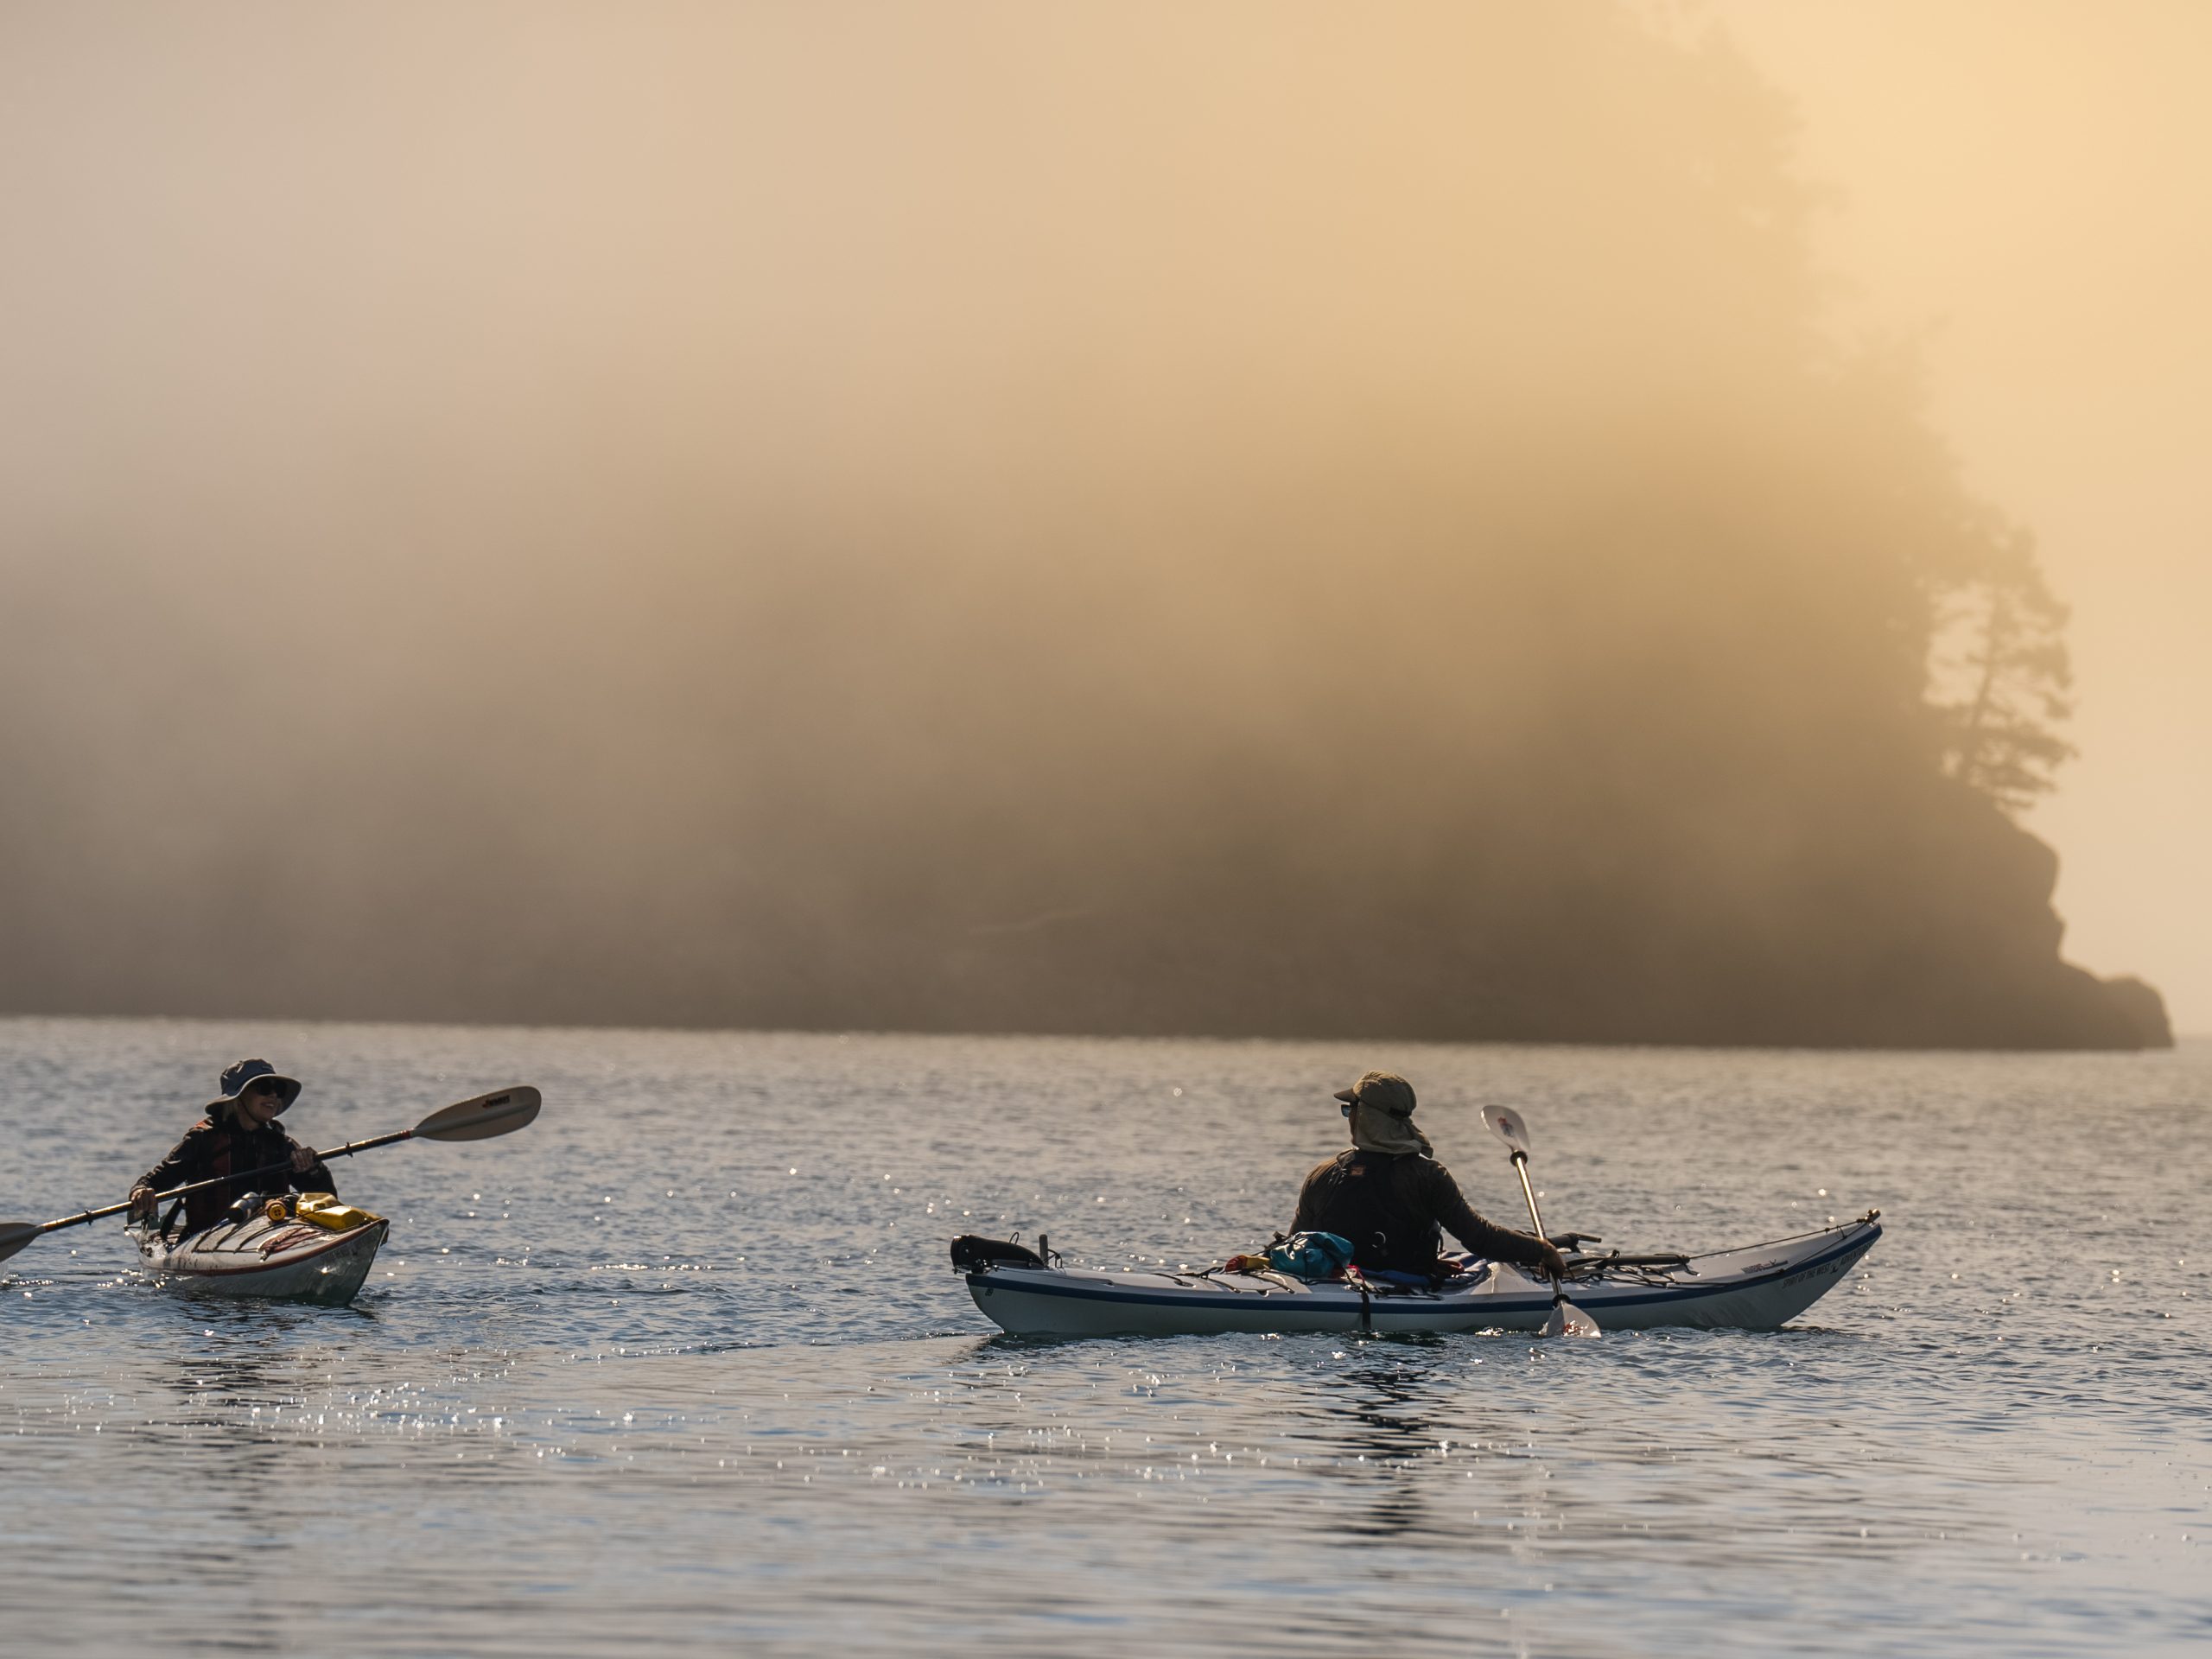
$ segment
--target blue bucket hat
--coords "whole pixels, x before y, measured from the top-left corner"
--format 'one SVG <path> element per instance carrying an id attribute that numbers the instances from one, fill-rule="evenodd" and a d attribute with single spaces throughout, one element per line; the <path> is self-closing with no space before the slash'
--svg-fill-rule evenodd
<path id="1" fill-rule="evenodd" d="M 264 1058 L 243 1058 L 223 1071 L 219 1079 L 220 1096 L 210 1103 L 209 1110 L 234 1106 L 249 1087 L 264 1080 L 281 1086 L 283 1092 L 282 1110 L 289 1109 L 302 1091 L 302 1084 L 297 1080 L 277 1073 L 272 1065 Z"/>

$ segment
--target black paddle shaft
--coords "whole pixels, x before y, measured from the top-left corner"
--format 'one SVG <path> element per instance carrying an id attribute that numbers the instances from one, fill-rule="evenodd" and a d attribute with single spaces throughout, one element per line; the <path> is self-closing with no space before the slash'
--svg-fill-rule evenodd
<path id="1" fill-rule="evenodd" d="M 213 1178 L 156 1193 L 153 1201 L 157 1204 L 190 1193 L 232 1182 L 290 1170 L 292 1164 L 289 1161 Z M 327 1160 L 415 1137 L 416 1129 L 409 1128 L 364 1140 L 314 1154 L 318 1160 Z M 39 1230 L 43 1232 L 124 1213 L 132 1208 L 130 1200 L 121 1204 L 87 1211 L 45 1224 Z"/>

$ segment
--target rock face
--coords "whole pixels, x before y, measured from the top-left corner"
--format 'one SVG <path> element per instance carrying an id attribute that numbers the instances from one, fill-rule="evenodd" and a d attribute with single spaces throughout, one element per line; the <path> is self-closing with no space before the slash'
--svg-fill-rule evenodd
<path id="1" fill-rule="evenodd" d="M 939 972 L 906 976 L 906 1018 L 928 1027 L 1122 1033 L 1386 1035 L 1435 1039 L 1917 1048 L 2122 1049 L 2171 1046 L 2158 993 L 2136 979 L 2102 981 L 2060 957 L 2062 925 L 2050 905 L 2058 863 L 2049 848 L 1969 792 L 1939 785 L 1921 798 L 1918 813 L 1867 823 L 1809 870 L 1789 861 L 1734 884 L 1713 879 L 1709 855 L 1697 880 L 1671 890 L 1665 862 L 1629 863 L 1608 880 L 1583 880 L 1580 859 L 1548 868 L 1525 846 L 1514 849 L 1516 885 L 1503 894 L 1465 880 L 1465 866 L 1440 862 L 1424 902 L 1396 881 L 1278 883 L 1260 869 L 1228 870 L 1160 907 L 1134 895 L 1090 909 L 1042 914 L 1019 929 L 972 935 L 939 957 Z"/>
<path id="2" fill-rule="evenodd" d="M 2098 982 L 2106 995 L 2119 1007 L 2134 1036 L 2134 1042 L 2115 1046 L 2159 1049 L 2174 1046 L 2173 1032 L 2162 997 L 2154 987 L 2134 976 L 2116 976 Z"/>
<path id="3" fill-rule="evenodd" d="M 1977 801 L 1969 801 L 1961 813 L 1966 821 L 1942 869 L 1945 881 L 1968 900 L 1962 906 L 1964 958 L 1943 984 L 1924 984 L 1931 1027 L 1946 1031 L 1948 1042 L 2007 1048 L 2126 1048 L 2172 1046 L 2162 998 L 2139 979 L 2105 981 L 2059 958 L 2063 925 L 2050 905 L 2058 874 L 2058 858 L 2049 847 Z"/>
<path id="4" fill-rule="evenodd" d="M 2056 852 L 1978 798 L 1961 791 L 1937 794 L 1925 823 L 1900 847 L 1888 901 L 1869 910 L 1867 920 L 1886 931 L 1893 958 L 1886 974 L 1878 968 L 1878 952 L 1859 957 L 1863 1001 L 1844 996 L 1834 1016 L 1841 1040 L 1893 1046 L 2089 1049 L 2171 1046 L 2172 1039 L 2161 998 L 2138 980 L 2105 982 L 2060 957 L 2063 924 L 2050 904 L 2060 867 Z"/>

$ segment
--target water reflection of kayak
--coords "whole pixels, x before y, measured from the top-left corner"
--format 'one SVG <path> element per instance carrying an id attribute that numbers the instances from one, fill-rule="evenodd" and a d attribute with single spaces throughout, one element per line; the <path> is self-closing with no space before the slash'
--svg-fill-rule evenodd
<path id="1" fill-rule="evenodd" d="M 1551 1287 L 1510 1265 L 1488 1262 L 1437 1287 L 1402 1287 L 1354 1279 L 1308 1283 L 1274 1272 L 1098 1270 L 1052 1266 L 1031 1251 L 995 1241 L 966 1237 L 954 1243 L 954 1258 L 979 1309 L 1005 1331 L 1017 1334 L 1076 1336 L 1369 1331 L 1380 1334 L 1540 1329 L 1552 1313 Z M 1797 1315 L 1837 1284 L 1882 1235 L 1875 1211 L 1855 1221 L 1793 1238 L 1694 1255 L 1571 1255 L 1567 1290 L 1573 1302 L 1606 1330 L 1679 1326 L 1773 1330 Z"/>
<path id="2" fill-rule="evenodd" d="M 363 1284 L 389 1228 L 389 1219 L 337 1202 L 327 1194 L 307 1194 L 290 1201 L 270 1200 L 234 1206 L 233 1213 L 198 1233 L 171 1241 L 151 1226 L 135 1230 L 143 1269 L 168 1289 L 191 1295 L 294 1300 L 335 1306 L 350 1302 Z"/>

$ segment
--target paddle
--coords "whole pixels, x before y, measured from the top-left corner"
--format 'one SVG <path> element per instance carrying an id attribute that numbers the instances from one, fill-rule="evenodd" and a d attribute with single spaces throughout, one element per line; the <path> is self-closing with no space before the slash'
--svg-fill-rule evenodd
<path id="1" fill-rule="evenodd" d="M 1527 1171 L 1529 1151 L 1526 1124 L 1518 1113 L 1508 1107 L 1487 1106 L 1481 1110 L 1484 1122 L 1507 1145 L 1522 1188 L 1535 1235 L 1548 1239 Z M 1553 1310 L 1540 1334 L 1546 1336 L 1599 1336 L 1602 1332 L 1593 1319 L 1567 1300 L 1560 1278 L 1553 1276 Z"/>
<path id="2" fill-rule="evenodd" d="M 486 1094 L 441 1109 L 412 1128 L 366 1139 L 314 1154 L 322 1161 L 411 1139 L 461 1141 L 491 1138 L 524 1128 L 537 1117 L 541 1105 L 540 1091 L 532 1086 L 518 1086 Z M 44 1233 L 126 1212 L 131 1206 L 128 1201 L 42 1224 L 0 1223 L 0 1260 L 6 1260 Z M 156 1204 L 210 1187 L 290 1170 L 288 1161 L 194 1183 L 156 1194 Z"/>

